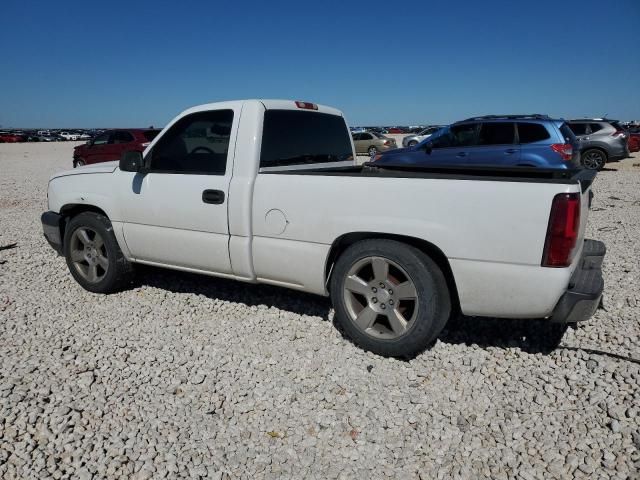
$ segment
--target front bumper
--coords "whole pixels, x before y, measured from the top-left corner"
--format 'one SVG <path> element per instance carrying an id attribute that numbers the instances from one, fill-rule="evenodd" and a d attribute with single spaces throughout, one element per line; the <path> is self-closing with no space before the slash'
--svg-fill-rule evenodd
<path id="1" fill-rule="evenodd" d="M 42 214 L 41 219 L 44 235 L 46 239 L 51 246 L 59 255 L 63 255 L 62 246 L 63 245 L 61 234 L 62 231 L 63 217 L 54 212 L 48 211 Z"/>
<path id="2" fill-rule="evenodd" d="M 551 318 L 551 322 L 566 323 L 573 323 L 587 320 L 594 314 L 600 303 L 604 287 L 601 266 L 607 249 L 603 242 L 594 240 L 585 240 L 581 259 L 570 280 L 568 288 L 556 305 Z"/>

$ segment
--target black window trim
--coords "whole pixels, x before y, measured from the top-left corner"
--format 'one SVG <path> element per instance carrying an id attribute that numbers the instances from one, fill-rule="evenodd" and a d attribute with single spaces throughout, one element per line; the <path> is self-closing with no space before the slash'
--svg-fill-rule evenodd
<path id="1" fill-rule="evenodd" d="M 264 116 L 260 156 L 258 170 L 258 174 L 270 172 L 274 172 L 293 171 L 320 168 L 325 168 L 346 167 L 353 166 L 355 156 L 354 143 L 359 140 L 355 140 L 354 135 L 347 126 L 343 115 L 321 112 L 311 112 L 317 116 L 336 117 L 341 120 L 341 128 L 344 127 L 348 136 L 351 135 L 351 141 L 344 145 L 349 151 L 344 154 L 349 156 L 342 159 L 336 156 L 336 159 L 331 161 L 290 163 L 285 163 L 277 162 L 271 165 L 263 166 L 263 160 L 265 137 L 265 127 L 268 113 L 273 112 L 278 112 L 282 113 L 289 112 L 301 113 L 299 110 L 286 108 L 281 109 L 275 108 L 266 111 Z M 369 134 L 374 141 L 376 137 L 367 131 L 355 133 L 355 135 L 361 135 Z M 309 111 L 302 114 L 309 114 Z"/>

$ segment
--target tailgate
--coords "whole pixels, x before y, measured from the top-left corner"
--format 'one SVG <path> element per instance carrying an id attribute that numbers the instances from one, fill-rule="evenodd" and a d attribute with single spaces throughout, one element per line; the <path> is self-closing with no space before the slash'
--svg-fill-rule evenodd
<path id="1" fill-rule="evenodd" d="M 590 209 L 594 195 L 592 189 L 593 182 L 597 174 L 596 170 L 581 170 L 575 177 L 579 184 L 581 196 L 580 221 L 580 227 L 578 241 L 579 246 L 575 254 L 575 257 L 570 268 L 574 270 L 582 254 L 582 251 Z"/>

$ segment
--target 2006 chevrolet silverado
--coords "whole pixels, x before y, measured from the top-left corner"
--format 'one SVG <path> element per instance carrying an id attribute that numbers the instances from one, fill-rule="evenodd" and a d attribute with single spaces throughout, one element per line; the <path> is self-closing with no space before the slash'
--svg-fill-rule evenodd
<path id="1" fill-rule="evenodd" d="M 597 308 L 603 289 L 601 266 L 605 252 L 604 243 L 584 239 L 594 173 L 587 171 L 558 171 L 524 168 L 430 167 L 355 165 L 353 142 L 342 113 L 327 106 L 283 100 L 248 100 L 208 104 L 189 109 L 177 116 L 143 152 L 126 152 L 119 162 L 97 164 L 53 175 L 48 186 L 48 211 L 42 215 L 44 234 L 51 245 L 65 257 L 72 276 L 87 290 L 105 294 L 127 286 L 134 262 L 260 283 L 268 283 L 332 297 L 337 325 L 358 345 L 384 356 L 413 356 L 428 346 L 438 335 L 453 311 L 473 316 L 548 318 L 551 326 L 587 320 Z"/>

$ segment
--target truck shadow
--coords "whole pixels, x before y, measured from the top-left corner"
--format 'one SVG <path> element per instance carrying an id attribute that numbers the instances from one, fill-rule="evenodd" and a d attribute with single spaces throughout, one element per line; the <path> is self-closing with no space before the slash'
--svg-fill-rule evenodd
<path id="1" fill-rule="evenodd" d="M 222 278 L 139 265 L 135 284 L 163 289 L 175 293 L 201 295 L 211 299 L 243 304 L 252 307 L 258 307 L 275 308 L 300 315 L 316 316 L 325 321 L 329 321 L 329 314 L 332 308 L 331 303 L 328 298 L 275 286 L 251 284 Z"/>
<path id="2" fill-rule="evenodd" d="M 439 340 L 445 343 L 452 344 L 476 345 L 482 348 L 490 347 L 505 348 L 517 348 L 528 353 L 540 353 L 547 354 L 554 350 L 560 344 L 563 333 L 567 327 L 557 324 L 552 324 L 544 319 L 512 319 L 500 318 L 468 317 L 459 315 L 450 319 L 445 328 L 439 336 Z"/>
<path id="3" fill-rule="evenodd" d="M 252 307 L 275 308 L 296 314 L 318 317 L 324 321 L 330 321 L 332 317 L 332 305 L 328 298 L 275 286 L 250 284 L 215 277 L 144 266 L 140 266 L 138 272 L 136 283 L 142 286 L 158 288 L 175 293 L 201 295 L 207 298 L 242 304 Z M 438 339 L 444 343 L 453 344 L 476 345 L 480 347 L 517 348 L 530 353 L 550 353 L 559 343 L 560 339 L 552 336 L 548 330 L 548 322 L 541 320 L 502 319 L 490 318 L 456 316 L 451 318 Z"/>

